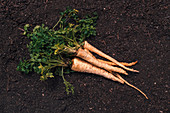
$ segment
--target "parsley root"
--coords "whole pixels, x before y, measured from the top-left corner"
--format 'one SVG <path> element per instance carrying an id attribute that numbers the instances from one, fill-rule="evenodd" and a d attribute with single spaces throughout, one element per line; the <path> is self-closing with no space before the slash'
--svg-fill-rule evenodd
<path id="1" fill-rule="evenodd" d="M 84 42 L 84 46 L 82 46 L 90 51 L 95 53 L 113 62 L 119 66 L 129 71 L 135 72 L 139 72 L 139 71 L 132 69 L 126 67 L 120 63 L 118 61 L 107 55 L 93 46 L 86 41 Z"/>
<path id="2" fill-rule="evenodd" d="M 73 71 L 82 72 L 91 73 L 103 76 L 104 77 L 110 79 L 114 81 L 117 81 L 123 84 L 124 82 L 120 79 L 116 77 L 112 74 L 108 72 L 103 69 L 97 67 L 89 63 L 79 59 L 80 58 L 74 58 L 73 60 L 72 58 L 72 63 L 73 61 L 71 68 Z"/>
<path id="3" fill-rule="evenodd" d="M 135 61 L 135 62 L 128 63 L 124 62 L 121 62 L 119 63 L 125 66 L 133 66 L 134 65 L 139 61 Z M 118 65 L 113 62 L 106 61 L 104 60 L 98 59 L 99 61 L 110 65 Z"/>
<path id="4" fill-rule="evenodd" d="M 145 96 L 146 99 L 148 99 L 148 98 L 145 93 L 144 93 L 139 89 L 133 85 L 129 83 L 125 80 L 118 74 L 116 73 L 115 75 L 125 83 L 129 86 L 135 89 Z"/>
<path id="5" fill-rule="evenodd" d="M 81 58 L 92 64 L 96 66 L 107 70 L 110 71 L 121 73 L 127 75 L 129 74 L 125 73 L 127 72 L 122 69 L 117 67 L 115 67 L 111 66 L 105 63 L 99 61 L 95 58 L 93 57 L 81 48 L 79 48 L 77 52 L 77 55 L 76 56 Z"/>

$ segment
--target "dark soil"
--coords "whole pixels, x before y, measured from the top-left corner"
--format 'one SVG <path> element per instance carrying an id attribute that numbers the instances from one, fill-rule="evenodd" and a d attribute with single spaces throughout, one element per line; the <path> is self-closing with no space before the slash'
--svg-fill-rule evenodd
<path id="1" fill-rule="evenodd" d="M 41 2 L 37 2 L 36 0 L 0 0 L 0 56 L 1 60 L 0 85 L 0 113 L 49 113 L 78 113 L 76 112 L 85 113 L 91 112 L 102 113 L 165 113 L 170 112 L 168 108 L 169 100 L 169 64 L 168 57 L 170 36 L 169 38 L 169 27 L 168 2 L 165 0 L 157 0 L 149 2 L 145 0 L 74 0 L 41 0 Z M 20 60 L 24 57 L 28 58 L 29 54 L 26 45 L 30 41 L 21 35 L 22 33 L 21 29 L 26 24 L 30 24 L 35 25 L 43 23 L 51 28 L 59 18 L 59 12 L 64 11 L 68 5 L 84 14 L 92 13 L 96 11 L 99 16 L 97 23 L 97 36 L 87 40 L 96 47 L 120 61 L 125 61 L 129 62 L 137 60 L 140 62 L 133 67 L 141 72 L 139 73 L 129 73 L 129 76 L 122 76 L 128 81 L 138 87 L 148 95 L 149 99 L 148 101 L 140 93 L 128 86 L 120 84 L 96 75 L 81 73 L 72 73 L 65 78 L 75 86 L 75 95 L 67 95 L 65 91 L 65 87 L 61 78 L 57 76 L 55 79 L 50 79 L 44 82 L 39 81 L 39 75 L 32 73 L 27 75 L 17 71 L 16 68 Z"/>

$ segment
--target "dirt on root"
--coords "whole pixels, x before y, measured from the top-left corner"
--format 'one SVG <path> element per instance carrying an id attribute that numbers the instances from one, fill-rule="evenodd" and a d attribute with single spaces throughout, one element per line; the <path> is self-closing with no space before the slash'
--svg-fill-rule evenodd
<path id="1" fill-rule="evenodd" d="M 168 108 L 169 100 L 169 62 L 168 58 L 170 37 L 169 36 L 169 19 L 168 10 L 169 6 L 167 0 L 152 1 L 148 2 L 145 0 L 69 0 L 43 0 L 39 1 L 33 0 L 0 0 L 0 61 L 1 65 L 0 72 L 0 113 L 51 113 L 78 113 L 76 112 L 85 113 L 91 112 L 102 113 L 128 113 L 166 113 L 170 112 Z M 129 62 L 137 60 L 140 62 L 132 68 L 134 68 L 140 71 L 140 73 L 131 73 L 127 76 L 122 76 L 128 81 L 138 87 L 148 95 L 149 99 L 148 101 L 140 93 L 126 85 L 120 84 L 96 75 L 83 73 L 73 73 L 66 76 L 67 80 L 75 86 L 75 95 L 66 95 L 65 88 L 62 79 L 56 75 L 55 79 L 50 79 L 44 82 L 41 82 L 38 75 L 34 73 L 26 74 L 16 71 L 17 64 L 23 57 L 28 58 L 29 54 L 26 46 L 29 42 L 29 40 L 22 36 L 22 32 L 21 30 L 25 24 L 39 25 L 44 24 L 52 28 L 59 18 L 59 12 L 64 11 L 67 6 L 77 9 L 82 13 L 85 14 L 97 12 L 99 16 L 97 23 L 97 36 L 89 38 L 88 41 L 96 47 L 113 57 L 119 61 L 125 61 Z"/>

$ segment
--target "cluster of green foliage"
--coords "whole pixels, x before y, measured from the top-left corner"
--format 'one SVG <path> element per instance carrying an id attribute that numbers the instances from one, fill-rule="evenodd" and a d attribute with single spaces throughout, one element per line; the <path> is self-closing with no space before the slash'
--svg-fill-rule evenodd
<path id="1" fill-rule="evenodd" d="M 98 15 L 94 14 L 91 16 L 86 16 L 81 18 L 81 17 L 82 16 L 78 15 L 78 10 L 66 8 L 68 9 L 66 10 L 60 14 L 61 16 L 59 20 L 54 27 L 50 29 L 43 24 L 40 26 L 38 25 L 34 27 L 32 31 L 30 31 L 30 25 L 28 24 L 27 23 L 24 27 L 24 31 L 23 35 L 25 35 L 31 40 L 29 44 L 27 46 L 29 50 L 30 54 L 30 59 L 21 61 L 20 62 L 17 68 L 18 71 L 21 71 L 27 73 L 31 72 L 35 72 L 39 74 L 41 74 L 40 80 L 46 80 L 48 77 L 53 79 L 54 75 L 59 75 L 63 78 L 67 93 L 74 92 L 74 88 L 70 83 L 66 81 L 63 74 L 65 73 L 69 73 L 71 71 L 69 67 L 71 64 L 71 60 L 75 53 L 78 48 L 82 46 L 84 39 L 96 35 L 96 27 L 95 29 L 97 16 Z"/>

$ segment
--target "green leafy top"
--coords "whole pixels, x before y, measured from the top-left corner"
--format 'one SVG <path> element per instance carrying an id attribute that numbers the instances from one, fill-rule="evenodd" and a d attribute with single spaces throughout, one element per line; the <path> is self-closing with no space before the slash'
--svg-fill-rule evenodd
<path id="1" fill-rule="evenodd" d="M 63 12 L 61 12 L 61 16 L 59 20 L 56 24 L 52 29 L 50 29 L 43 24 L 40 27 L 39 25 L 35 26 L 33 30 L 31 32 L 30 29 L 30 25 L 28 24 L 27 23 L 24 27 L 24 31 L 23 35 L 25 35 L 31 40 L 29 44 L 27 46 L 29 50 L 30 54 L 30 59 L 21 61 L 20 62 L 17 68 L 18 71 L 21 71 L 26 73 L 33 72 L 31 71 L 41 74 L 40 80 L 46 80 L 49 76 L 51 79 L 55 75 L 59 75 L 63 78 L 67 93 L 72 92 L 73 94 L 73 87 L 70 83 L 66 81 L 62 73 L 66 73 L 70 72 L 69 65 L 71 64 L 71 60 L 75 53 L 78 48 L 82 46 L 84 39 L 96 35 L 96 28 L 95 28 L 97 16 L 95 13 L 93 17 L 91 16 L 86 16 L 82 19 L 78 14 L 78 10 L 72 9 L 68 9 Z"/>

